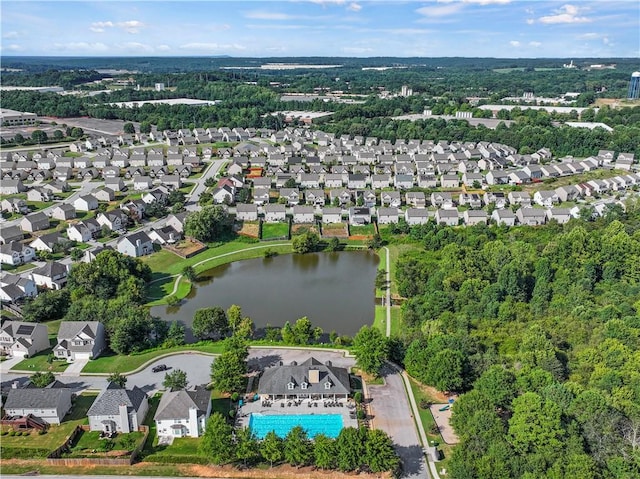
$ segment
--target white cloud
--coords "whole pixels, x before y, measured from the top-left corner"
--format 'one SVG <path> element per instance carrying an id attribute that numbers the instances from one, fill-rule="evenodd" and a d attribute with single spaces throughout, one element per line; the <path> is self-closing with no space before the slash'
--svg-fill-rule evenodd
<path id="1" fill-rule="evenodd" d="M 529 41 L 529 46 L 536 47 L 536 48 L 541 46 L 542 44 L 541 42 L 535 41 L 531 41 L 530 43 Z"/>
<path id="2" fill-rule="evenodd" d="M 116 44 L 117 48 L 124 50 L 133 51 L 143 53 L 150 53 L 154 52 L 154 48 L 150 45 L 137 42 L 124 42 L 126 43 Z"/>
<path id="3" fill-rule="evenodd" d="M 454 2 L 472 4 L 484 5 L 499 4 L 509 4 L 513 0 L 437 0 L 438 3 L 452 3 Z"/>
<path id="4" fill-rule="evenodd" d="M 543 16 L 538 19 L 539 22 L 545 24 L 560 24 L 583 23 L 591 22 L 590 18 L 583 16 L 577 16 L 584 10 L 574 5 L 566 4 L 554 11 L 555 15 Z"/>
<path id="5" fill-rule="evenodd" d="M 17 38 L 21 35 L 16 31 L 11 31 L 4 33 L 2 36 L 2 38 L 6 39 L 10 39 Z"/>
<path id="6" fill-rule="evenodd" d="M 66 43 L 54 43 L 54 48 L 60 51 L 79 52 L 105 52 L 109 50 L 108 46 L 103 43 L 99 42 L 92 43 L 86 42 L 70 42 Z"/>
<path id="7" fill-rule="evenodd" d="M 8 44 L 10 45 L 2 46 L 1 49 L 2 51 L 17 52 L 23 51 L 24 49 L 21 45 L 15 44 Z"/>
<path id="8" fill-rule="evenodd" d="M 104 32 L 107 28 L 111 28 L 118 27 L 123 29 L 129 33 L 134 34 L 139 32 L 140 28 L 145 27 L 144 23 L 137 20 L 131 20 L 115 23 L 111 21 L 104 21 L 94 22 L 90 25 L 89 29 L 94 32 L 99 33 Z"/>
<path id="9" fill-rule="evenodd" d="M 216 43 L 196 42 L 184 44 L 178 48 L 185 50 L 202 51 L 209 51 L 232 50 L 244 50 L 247 48 L 245 46 L 237 44 L 220 44 Z"/>
<path id="10" fill-rule="evenodd" d="M 531 25 L 535 23 L 535 20 L 531 18 L 529 19 L 527 19 L 526 22 L 527 24 Z"/>
<path id="11" fill-rule="evenodd" d="M 117 23 L 118 27 L 122 28 L 129 33 L 134 34 L 138 33 L 140 29 L 141 28 L 145 26 L 143 23 L 137 20 L 129 20 L 131 21 L 119 22 Z"/>
<path id="12" fill-rule="evenodd" d="M 360 11 L 362 8 L 362 6 L 357 3 L 353 2 L 354 3 L 348 4 L 350 5 L 346 8 L 351 11 L 356 12 Z"/>
<path id="13" fill-rule="evenodd" d="M 159 51 L 170 51 L 171 49 L 172 48 L 168 45 L 164 44 L 160 45 L 159 45 L 155 48 Z"/>
<path id="14" fill-rule="evenodd" d="M 374 51 L 372 48 L 362 47 L 343 47 L 342 50 L 344 53 L 351 54 L 359 55 L 360 54 L 370 53 Z"/>
<path id="15" fill-rule="evenodd" d="M 439 6 L 428 6 L 422 7 L 416 10 L 416 14 L 417 13 L 426 17 L 434 18 L 447 16 L 455 14 L 459 12 L 464 5 L 461 3 L 450 3 L 450 4 Z"/>
<path id="16" fill-rule="evenodd" d="M 514 47 L 518 47 L 522 44 L 518 41 L 513 40 L 509 42 L 510 45 Z"/>

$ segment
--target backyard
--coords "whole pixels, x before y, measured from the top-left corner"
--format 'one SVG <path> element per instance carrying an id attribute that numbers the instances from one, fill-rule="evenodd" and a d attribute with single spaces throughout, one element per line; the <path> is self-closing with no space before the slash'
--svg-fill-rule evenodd
<path id="1" fill-rule="evenodd" d="M 78 458 L 83 457 L 114 457 L 129 456 L 130 452 L 136 448 L 144 437 L 144 433 L 139 431 L 124 434 L 119 433 L 112 439 L 100 439 L 101 432 L 97 431 L 82 431 L 76 438 L 72 445 L 69 453 L 64 455 L 64 457 Z"/>
<path id="2" fill-rule="evenodd" d="M 262 235 L 261 239 L 265 240 L 274 239 L 285 239 L 289 237 L 289 223 L 262 223 Z"/>
<path id="3" fill-rule="evenodd" d="M 350 236 L 375 236 L 376 232 L 375 224 L 369 224 L 365 225 L 361 225 L 349 226 L 349 232 Z"/>
<path id="4" fill-rule="evenodd" d="M 9 430 L 3 426 L 0 444 L 1 455 L 3 459 L 14 458 L 25 459 L 39 457 L 45 457 L 64 442 L 74 429 L 79 425 L 86 424 L 88 420 L 86 416 L 88 409 L 96 398 L 96 394 L 83 394 L 76 397 L 71 410 L 65 417 L 60 425 L 51 425 L 45 434 L 41 434 L 34 430 L 27 432 L 23 432 L 19 435 L 11 436 Z"/>

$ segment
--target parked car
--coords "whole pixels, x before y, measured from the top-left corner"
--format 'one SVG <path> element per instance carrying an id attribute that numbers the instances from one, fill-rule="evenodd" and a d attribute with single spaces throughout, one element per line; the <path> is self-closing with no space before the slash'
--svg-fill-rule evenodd
<path id="1" fill-rule="evenodd" d="M 152 368 L 152 372 L 159 372 L 164 371 L 169 369 L 167 365 L 165 364 L 160 364 L 158 365 L 157 365 Z"/>

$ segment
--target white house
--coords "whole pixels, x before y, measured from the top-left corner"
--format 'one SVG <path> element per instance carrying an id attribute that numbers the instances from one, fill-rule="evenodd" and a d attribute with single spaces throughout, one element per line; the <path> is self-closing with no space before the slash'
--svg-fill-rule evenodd
<path id="1" fill-rule="evenodd" d="M 0 263 L 15 266 L 17 266 L 34 260 L 35 256 L 35 252 L 34 248 L 16 241 L 11 242 L 6 244 L 0 245 Z"/>
<path id="2" fill-rule="evenodd" d="M 38 323 L 15 321 L 5 321 L 0 328 L 0 351 L 15 357 L 27 357 L 49 348 L 48 331 L 46 325 Z"/>
<path id="3" fill-rule="evenodd" d="M 120 239 L 117 244 L 117 251 L 131 257 L 138 257 L 153 253 L 153 242 L 146 232 L 142 231 L 137 232 Z"/>
<path id="4" fill-rule="evenodd" d="M 162 396 L 154 417 L 158 436 L 187 437 L 197 438 L 204 432 L 206 421 L 211 413 L 211 392 L 203 387 L 197 387 L 192 390 L 167 391 Z"/>
<path id="5" fill-rule="evenodd" d="M 458 225 L 459 221 L 458 210 L 456 209 L 438 209 L 435 215 L 435 219 L 436 223 L 450 226 L 454 226 Z"/>
<path id="6" fill-rule="evenodd" d="M 106 347 L 105 332 L 103 324 L 98 321 L 61 321 L 57 337 L 57 343 L 53 350 L 55 357 L 71 362 L 77 359 L 94 359 L 98 357 Z"/>
<path id="7" fill-rule="evenodd" d="M 137 431 L 142 424 L 148 408 L 148 399 L 146 393 L 136 386 L 132 389 L 123 389 L 111 382 L 108 387 L 100 393 L 88 411 L 89 427 L 91 431 L 99 431 L 107 433 L 117 432 L 126 433 Z"/>
<path id="8" fill-rule="evenodd" d="M 77 211 L 92 211 L 98 209 L 98 201 L 96 197 L 92 195 L 84 195 L 77 198 L 73 203 L 73 205 Z"/>
<path id="9" fill-rule="evenodd" d="M 412 225 L 425 224 L 429 221 L 429 213 L 427 209 L 423 208 L 415 208 L 411 207 L 413 208 L 408 208 L 405 212 L 405 219 L 408 225 Z"/>

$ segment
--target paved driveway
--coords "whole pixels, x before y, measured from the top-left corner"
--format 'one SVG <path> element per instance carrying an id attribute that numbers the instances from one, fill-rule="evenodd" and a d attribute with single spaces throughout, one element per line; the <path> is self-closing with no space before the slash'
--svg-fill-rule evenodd
<path id="1" fill-rule="evenodd" d="M 386 382 L 385 386 L 368 386 L 369 394 L 372 399 L 370 406 L 370 412 L 373 416 L 373 426 L 388 433 L 396 445 L 396 449 L 402 460 L 404 472 L 403 477 L 418 478 L 430 477 L 427 470 L 425 457 L 417 433 L 409 403 L 407 399 L 401 375 L 386 366 L 383 372 Z"/>
<path id="2" fill-rule="evenodd" d="M 86 366 L 89 361 L 88 357 L 87 359 L 77 359 L 73 362 L 69 364 L 65 371 L 60 375 L 64 377 L 73 376 L 79 376 L 82 369 Z"/>
<path id="3" fill-rule="evenodd" d="M 23 357 L 13 356 L 12 357 L 1 362 L 0 363 L 0 374 L 5 374 L 9 372 L 9 370 L 23 360 Z"/>

